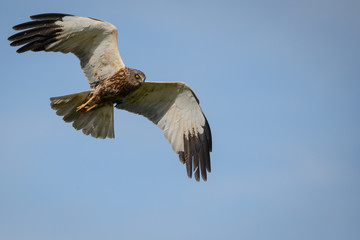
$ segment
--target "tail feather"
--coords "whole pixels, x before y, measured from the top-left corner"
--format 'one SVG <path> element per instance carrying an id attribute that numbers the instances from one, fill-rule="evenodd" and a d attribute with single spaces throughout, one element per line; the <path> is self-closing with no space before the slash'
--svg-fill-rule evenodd
<path id="1" fill-rule="evenodd" d="M 63 119 L 66 122 L 73 122 L 73 127 L 78 130 L 82 129 L 82 132 L 87 135 L 90 135 L 96 138 L 114 138 L 114 120 L 113 105 L 110 103 L 99 108 L 96 108 L 88 112 L 84 113 L 76 111 L 77 107 L 86 102 L 92 90 L 64 96 L 50 98 L 51 104 L 50 104 L 52 109 L 56 110 L 56 114 L 60 116 L 64 116 Z"/>

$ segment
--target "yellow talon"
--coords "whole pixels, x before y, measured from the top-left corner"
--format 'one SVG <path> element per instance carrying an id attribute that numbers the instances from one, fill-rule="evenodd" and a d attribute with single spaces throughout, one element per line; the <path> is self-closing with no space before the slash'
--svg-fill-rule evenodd
<path id="1" fill-rule="evenodd" d="M 85 106 L 85 104 L 78 106 L 76 110 L 76 112 L 85 112 L 85 108 L 84 110 Z"/>
<path id="2" fill-rule="evenodd" d="M 77 107 L 76 112 L 84 112 L 84 113 L 89 111 L 97 106 L 97 104 L 92 105 L 91 107 L 87 106 L 95 97 L 96 96 L 92 96 L 88 101 L 81 105 Z"/>
<path id="3" fill-rule="evenodd" d="M 97 104 L 90 106 L 90 107 L 85 104 L 82 104 L 84 105 L 79 105 L 81 106 L 77 107 L 76 112 L 81 112 L 85 113 L 91 110 L 97 106 Z"/>
<path id="4" fill-rule="evenodd" d="M 93 106 L 86 108 L 85 112 L 87 112 L 91 110 L 97 106 L 98 105 L 93 105 Z"/>

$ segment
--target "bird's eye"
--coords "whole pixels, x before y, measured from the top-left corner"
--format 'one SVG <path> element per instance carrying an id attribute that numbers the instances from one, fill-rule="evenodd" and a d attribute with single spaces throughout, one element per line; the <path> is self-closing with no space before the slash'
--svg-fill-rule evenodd
<path id="1" fill-rule="evenodd" d="M 140 77 L 137 73 L 135 76 L 136 79 L 139 79 Z"/>

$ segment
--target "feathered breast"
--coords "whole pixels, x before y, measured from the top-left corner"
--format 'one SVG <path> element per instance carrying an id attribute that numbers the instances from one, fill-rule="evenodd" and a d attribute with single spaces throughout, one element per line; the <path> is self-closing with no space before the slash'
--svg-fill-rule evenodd
<path id="1" fill-rule="evenodd" d="M 132 82 L 128 80 L 130 74 L 129 69 L 126 67 L 119 70 L 119 71 L 109 78 L 105 80 L 96 86 L 95 90 L 95 94 L 100 96 L 102 102 L 103 101 L 117 101 L 117 99 L 124 97 L 133 91 L 140 87 L 140 85 L 132 83 Z"/>

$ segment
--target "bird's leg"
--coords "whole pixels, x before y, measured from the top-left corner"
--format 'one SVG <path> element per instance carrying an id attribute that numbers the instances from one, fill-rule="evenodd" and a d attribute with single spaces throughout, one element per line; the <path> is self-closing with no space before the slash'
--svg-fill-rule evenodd
<path id="1" fill-rule="evenodd" d="M 89 107 L 86 107 L 85 113 L 86 112 L 87 112 L 91 110 L 97 106 L 97 104 L 95 104 Z"/>
<path id="2" fill-rule="evenodd" d="M 97 106 L 97 104 L 93 104 L 92 106 L 88 106 L 91 101 L 94 100 L 95 96 L 94 94 L 90 99 L 83 104 L 77 107 L 76 112 L 84 112 L 84 113 L 89 111 Z"/>

